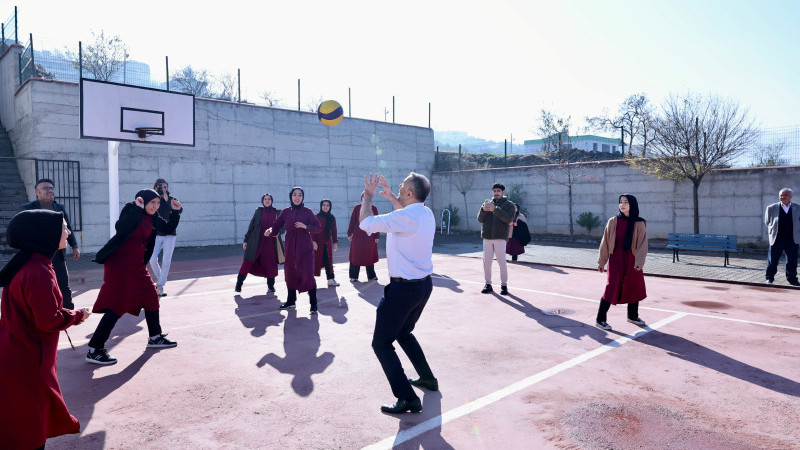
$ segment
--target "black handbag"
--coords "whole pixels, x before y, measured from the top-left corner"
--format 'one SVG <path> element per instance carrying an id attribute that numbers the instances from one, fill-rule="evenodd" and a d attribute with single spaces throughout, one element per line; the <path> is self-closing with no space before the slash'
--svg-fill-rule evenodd
<path id="1" fill-rule="evenodd" d="M 518 240 L 522 246 L 525 246 L 531 242 L 531 238 L 527 224 L 523 221 L 517 221 L 517 225 L 514 229 L 512 235 L 513 238 Z"/>

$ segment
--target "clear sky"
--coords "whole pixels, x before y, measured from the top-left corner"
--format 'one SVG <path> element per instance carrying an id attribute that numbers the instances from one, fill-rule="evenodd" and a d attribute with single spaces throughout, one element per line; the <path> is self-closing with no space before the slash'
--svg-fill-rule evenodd
<path id="1" fill-rule="evenodd" d="M 93 30 L 119 35 L 129 46 L 132 59 L 150 63 L 157 74 L 169 55 L 171 69 L 189 64 L 216 73 L 241 69 L 243 98 L 254 101 L 269 88 L 289 107 L 297 107 L 297 78 L 302 80 L 303 107 L 312 98 L 337 99 L 347 109 L 347 88 L 352 88 L 353 116 L 383 121 L 385 107 L 391 111 L 392 95 L 396 96 L 396 122 L 427 127 L 429 101 L 432 105 L 432 129 L 464 132 L 483 138 L 502 141 L 513 133 L 515 142 L 536 138 L 535 125 L 540 108 L 571 116 L 575 125 L 606 108 L 613 111 L 627 95 L 643 91 L 658 105 L 670 93 L 714 93 L 740 101 L 764 128 L 800 124 L 800 57 L 800 1 L 737 1 L 557 0 L 359 1 L 237 1 L 212 2 L 165 0 L 61 2 L 28 0 L 18 1 L 20 29 L 42 43 L 89 41 Z M 0 19 L 13 13 L 13 2 L 0 5 Z"/>

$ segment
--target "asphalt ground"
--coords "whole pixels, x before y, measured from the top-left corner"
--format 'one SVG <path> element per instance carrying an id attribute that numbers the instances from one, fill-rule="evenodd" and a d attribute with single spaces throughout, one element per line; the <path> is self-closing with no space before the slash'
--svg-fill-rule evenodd
<path id="1" fill-rule="evenodd" d="M 624 307 L 612 307 L 608 321 L 615 329 L 606 332 L 592 326 L 606 277 L 596 272 L 596 250 L 552 246 L 563 264 L 568 253 L 592 270 L 549 264 L 509 263 L 511 296 L 479 294 L 484 278 L 475 241 L 436 243 L 434 291 L 415 332 L 440 383 L 440 392 L 418 391 L 425 407 L 421 414 L 388 415 L 378 408 L 394 399 L 370 345 L 375 310 L 388 277 L 384 259 L 377 264 L 378 283 L 348 282 L 345 246 L 334 256 L 340 287 L 330 288 L 318 277 L 320 315 L 309 315 L 307 296 L 301 293 L 296 311 L 277 310 L 287 291 L 279 276 L 276 294 L 266 294 L 265 280 L 249 276 L 241 296 L 232 292 L 242 250 L 234 247 L 177 250 L 161 311 L 162 325 L 179 347 L 157 351 L 145 349 L 146 333 L 143 315 L 121 318 L 107 346 L 120 363 L 103 367 L 84 362 L 87 341 L 100 319 L 98 314 L 69 332 L 78 351 L 72 350 L 63 333 L 59 348 L 58 374 L 67 405 L 81 423 L 81 433 L 48 440 L 48 449 L 146 448 L 399 448 L 403 449 L 564 448 L 800 448 L 800 303 L 794 289 L 664 277 L 647 271 L 657 266 L 652 250 L 646 266 L 648 298 L 641 303 L 640 315 L 649 325 L 642 328 L 626 322 Z M 76 307 L 92 306 L 102 281 L 102 268 L 83 257 L 70 265 Z M 546 255 L 548 246 L 534 245 L 524 259 Z M 416 375 L 401 351 L 408 376 Z"/>

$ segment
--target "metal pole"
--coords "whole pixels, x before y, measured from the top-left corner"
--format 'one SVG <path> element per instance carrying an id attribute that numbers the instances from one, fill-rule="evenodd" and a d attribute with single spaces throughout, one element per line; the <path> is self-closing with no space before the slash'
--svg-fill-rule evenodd
<path id="1" fill-rule="evenodd" d="M 429 105 L 428 111 L 429 115 L 428 122 L 428 127 L 430 130 L 431 126 L 431 105 L 430 101 L 428 107 Z"/>
<path id="2" fill-rule="evenodd" d="M 31 60 L 31 66 L 32 70 L 31 75 L 32 77 L 36 77 L 36 69 L 34 55 L 34 50 L 32 34 L 31 32 L 29 35 L 30 42 Z"/>
<path id="3" fill-rule="evenodd" d="M 15 5 L 14 11 L 14 15 L 15 39 L 15 43 L 18 44 L 19 44 L 18 36 L 18 32 L 17 13 L 17 8 Z"/>
<path id="4" fill-rule="evenodd" d="M 300 95 L 300 79 L 298 79 L 298 111 L 301 111 L 301 107 L 300 102 L 301 104 Z"/>
<path id="5" fill-rule="evenodd" d="M 79 80 L 83 78 L 82 75 L 82 44 L 80 40 L 79 42 Z"/>
<path id="6" fill-rule="evenodd" d="M 170 90 L 169 83 L 170 78 L 169 75 L 169 67 L 168 56 L 165 56 L 166 72 L 166 88 L 168 92 Z"/>
<path id="7" fill-rule="evenodd" d="M 459 170 L 461 170 L 461 155 L 462 151 L 461 148 L 461 144 L 459 144 L 459 150 L 458 148 L 459 153 L 458 164 Z"/>
<path id="8" fill-rule="evenodd" d="M 620 128 L 621 132 L 621 150 L 624 157 L 625 150 L 624 133 L 624 127 L 621 126 Z"/>
<path id="9" fill-rule="evenodd" d="M 352 117 L 351 106 L 351 88 L 348 88 L 348 117 Z"/>
<path id="10" fill-rule="evenodd" d="M 395 123 L 395 96 L 393 96 L 393 102 L 392 100 L 393 109 L 392 107 L 393 124 Z"/>
<path id="11" fill-rule="evenodd" d="M 436 146 L 435 161 L 435 171 L 438 171 L 439 165 L 439 146 Z"/>
<path id="12" fill-rule="evenodd" d="M 109 228 L 111 237 L 115 236 L 115 222 L 119 215 L 119 182 L 118 155 L 119 141 L 108 141 L 108 175 L 109 197 Z"/>
<path id="13" fill-rule="evenodd" d="M 238 95 L 238 100 L 240 104 L 241 102 L 241 78 L 240 69 L 237 69 L 237 75 Z"/>
<path id="14" fill-rule="evenodd" d="M 507 140 L 504 139 L 504 153 L 505 167 L 508 167 L 508 162 L 507 158 L 508 154 L 507 149 Z"/>
<path id="15" fill-rule="evenodd" d="M 126 80 L 127 64 L 127 57 L 125 57 L 123 61 L 123 83 L 126 84 Z"/>
<path id="16" fill-rule="evenodd" d="M 0 24 L 0 31 L 2 38 L 2 47 L 5 47 L 5 36 L 4 23 L 2 24 Z"/>

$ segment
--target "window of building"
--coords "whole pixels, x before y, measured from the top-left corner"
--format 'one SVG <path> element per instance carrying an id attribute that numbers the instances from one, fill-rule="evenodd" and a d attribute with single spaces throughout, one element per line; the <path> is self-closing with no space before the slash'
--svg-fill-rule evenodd
<path id="1" fill-rule="evenodd" d="M 610 151 L 610 148 L 608 144 L 603 144 L 602 147 L 602 152 L 607 153 Z"/>
<path id="2" fill-rule="evenodd" d="M 593 151 L 596 152 L 598 151 L 598 145 L 597 143 L 593 143 L 592 145 L 593 147 Z"/>

